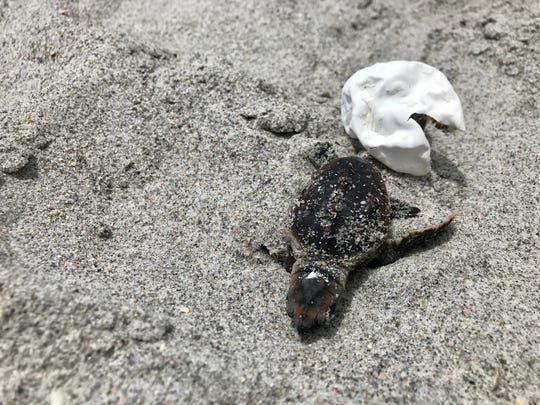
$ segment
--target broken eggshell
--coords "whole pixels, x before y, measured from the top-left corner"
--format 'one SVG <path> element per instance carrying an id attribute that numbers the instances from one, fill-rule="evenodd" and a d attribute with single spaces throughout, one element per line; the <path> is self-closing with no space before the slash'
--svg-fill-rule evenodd
<path id="1" fill-rule="evenodd" d="M 462 107 L 459 99 L 445 75 L 438 70 L 424 63 L 412 61 L 393 61 L 384 63 L 379 63 L 360 70 L 350 77 L 345 84 L 342 93 L 342 121 L 349 136 L 358 138 L 362 145 L 370 154 L 393 170 L 418 176 L 427 175 L 430 170 L 430 145 L 419 123 L 413 119 L 412 115 L 427 116 L 450 129 L 465 130 Z"/>

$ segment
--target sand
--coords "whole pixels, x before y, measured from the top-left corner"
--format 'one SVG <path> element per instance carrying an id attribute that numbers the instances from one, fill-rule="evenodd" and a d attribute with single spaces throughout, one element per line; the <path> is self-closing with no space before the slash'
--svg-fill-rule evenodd
<path id="1" fill-rule="evenodd" d="M 282 1 L 143 0 L 5 1 L 0 4 L 0 403 L 261 403 L 512 403 L 518 400 L 534 404 L 540 400 L 540 257 L 539 253 L 540 81 L 540 2 L 522 6 L 503 1 Z M 392 196 L 421 207 L 422 217 L 395 224 L 395 232 L 436 222 L 452 212 L 459 212 L 452 229 L 443 239 L 388 266 L 355 272 L 331 323 L 302 338 L 294 331 L 284 308 L 289 275 L 271 255 L 284 248 L 289 206 L 319 163 L 317 152 L 329 144 L 339 157 L 362 152 L 345 134 L 339 116 L 341 87 L 353 72 L 372 63 L 397 59 L 420 60 L 444 71 L 462 100 L 467 131 L 446 135 L 431 127 L 433 171 L 420 179 L 380 167 Z"/>

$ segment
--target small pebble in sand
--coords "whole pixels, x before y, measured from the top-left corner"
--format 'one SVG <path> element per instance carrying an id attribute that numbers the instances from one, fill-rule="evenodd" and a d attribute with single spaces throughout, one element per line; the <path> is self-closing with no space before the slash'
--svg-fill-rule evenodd
<path id="1" fill-rule="evenodd" d="M 489 40 L 496 40 L 500 39 L 503 35 L 504 33 L 501 27 L 497 22 L 493 21 L 489 22 L 483 26 L 483 33 L 485 38 Z"/>
<path id="2" fill-rule="evenodd" d="M 186 314 L 190 312 L 190 308 L 186 306 L 181 306 L 180 308 L 180 312 Z"/>
<path id="3" fill-rule="evenodd" d="M 55 389 L 51 391 L 50 398 L 50 405 L 64 405 L 68 404 L 68 397 L 64 390 L 60 389 Z"/>
<path id="4" fill-rule="evenodd" d="M 110 239 L 112 236 L 113 235 L 112 230 L 109 226 L 102 224 L 100 224 L 97 230 L 97 236 L 101 239 Z"/>
<path id="5" fill-rule="evenodd" d="M 529 401 L 525 398 L 523 397 L 517 397 L 515 403 L 515 405 L 529 405 Z"/>

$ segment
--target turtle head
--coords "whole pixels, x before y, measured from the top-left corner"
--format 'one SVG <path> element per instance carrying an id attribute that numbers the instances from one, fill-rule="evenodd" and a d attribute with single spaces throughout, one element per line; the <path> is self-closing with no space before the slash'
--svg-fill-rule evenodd
<path id="1" fill-rule="evenodd" d="M 287 311 L 292 318 L 295 326 L 299 332 L 305 332 L 317 324 L 322 323 L 327 319 L 329 313 L 337 298 L 343 289 L 343 285 L 338 281 L 338 277 L 342 270 L 337 266 L 324 261 L 307 261 L 305 262 L 296 262 L 293 267 L 290 278 L 290 285 L 287 297 Z"/>

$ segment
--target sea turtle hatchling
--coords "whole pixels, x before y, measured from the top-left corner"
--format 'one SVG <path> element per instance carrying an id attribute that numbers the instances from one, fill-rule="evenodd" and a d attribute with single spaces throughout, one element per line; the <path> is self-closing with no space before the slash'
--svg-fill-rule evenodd
<path id="1" fill-rule="evenodd" d="M 298 330 L 303 332 L 324 321 L 344 290 L 348 274 L 359 265 L 371 262 L 378 264 L 388 264 L 396 260 L 409 249 L 432 239 L 455 218 L 455 213 L 437 225 L 411 232 L 401 238 L 390 238 L 389 233 L 392 209 L 381 173 L 370 163 L 358 157 L 346 157 L 332 160 L 317 171 L 311 182 L 301 193 L 296 200 L 292 210 L 292 221 L 289 235 L 291 248 L 295 261 L 292 267 L 287 298 L 287 310 Z"/>

